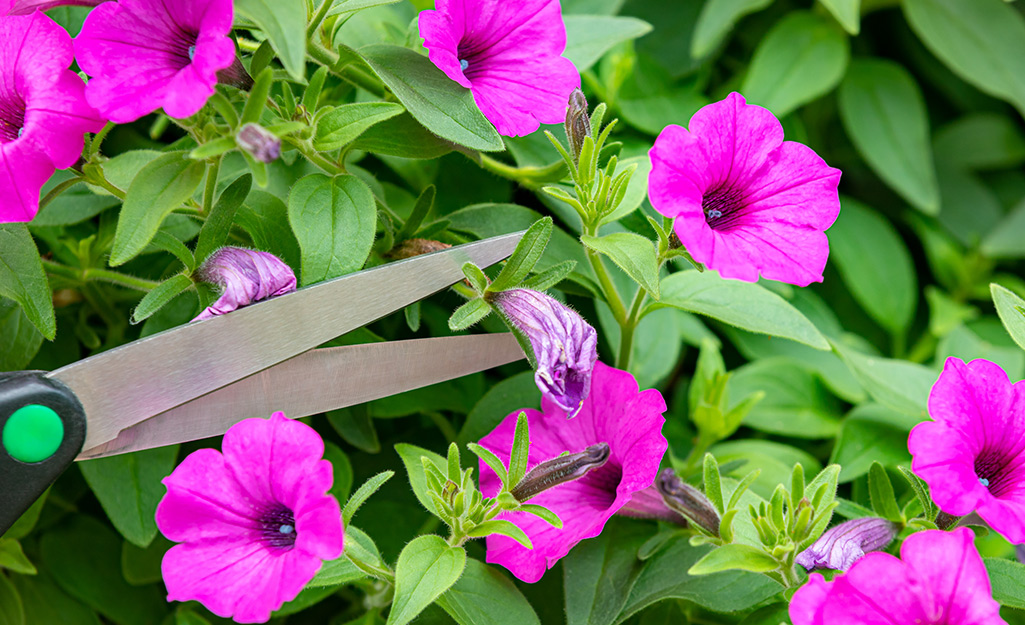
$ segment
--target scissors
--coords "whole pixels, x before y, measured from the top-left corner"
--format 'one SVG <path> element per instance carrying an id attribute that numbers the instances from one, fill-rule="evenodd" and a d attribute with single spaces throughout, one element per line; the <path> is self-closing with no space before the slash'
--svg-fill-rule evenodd
<path id="1" fill-rule="evenodd" d="M 349 406 L 458 377 L 518 360 L 525 355 L 511 333 L 418 339 L 314 349 L 320 345 L 454 284 L 463 278 L 462 266 L 469 261 L 483 268 L 511 256 L 523 232 L 499 236 L 372 268 L 314 285 L 207 320 L 169 329 L 49 372 L 27 371 L 0 374 L 0 534 L 4 533 L 73 461 L 97 458 L 221 435 L 239 420 L 280 410 L 295 418 Z"/>

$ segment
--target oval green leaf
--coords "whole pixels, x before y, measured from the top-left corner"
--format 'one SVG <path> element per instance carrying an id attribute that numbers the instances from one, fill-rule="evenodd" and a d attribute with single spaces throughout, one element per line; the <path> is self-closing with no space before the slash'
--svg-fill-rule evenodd
<path id="1" fill-rule="evenodd" d="M 593 15 L 565 15 L 564 20 L 566 31 L 566 48 L 562 55 L 572 61 L 578 72 L 583 72 L 591 68 L 606 52 L 619 43 L 641 37 L 652 30 L 652 26 L 645 21 L 632 17 Z"/>
<path id="2" fill-rule="evenodd" d="M 336 107 L 321 118 L 317 123 L 314 148 L 321 151 L 331 151 L 347 145 L 353 141 L 369 128 L 381 122 L 401 114 L 405 110 L 401 104 L 384 102 L 369 102 L 348 104 Z"/>
<path id="3" fill-rule="evenodd" d="M 1013 340 L 1025 350 L 1025 300 L 1004 287 L 994 283 L 991 287 L 991 292 L 997 312 L 1005 328 Z"/>
<path id="4" fill-rule="evenodd" d="M 696 23 L 691 45 L 691 55 L 695 58 L 703 57 L 713 50 L 740 19 L 746 15 L 763 9 L 771 4 L 773 0 L 708 0 L 703 6 L 700 14 Z"/>
<path id="5" fill-rule="evenodd" d="M 25 224 L 0 224 L 0 296 L 6 297 L 18 303 L 28 318 L 44 337 L 52 341 L 56 333 L 56 323 L 50 286 L 42 266 L 41 257 Z"/>
<path id="6" fill-rule="evenodd" d="M 461 576 L 466 564 L 465 549 L 449 546 L 441 537 L 432 534 L 418 537 L 407 544 L 400 554 L 395 571 L 395 594 L 387 625 L 404 625 L 413 619 L 453 585 Z"/>
<path id="7" fill-rule="evenodd" d="M 460 625 L 541 625 L 538 617 L 527 600 L 511 581 L 496 569 L 473 559 L 468 559 L 464 573 L 452 587 L 437 599 L 437 604 L 441 607 Z"/>
<path id="8" fill-rule="evenodd" d="M 241 14 L 247 17 L 257 24 L 267 37 L 281 61 L 292 77 L 299 81 L 304 80 L 306 55 L 306 5 L 300 0 L 236 0 L 234 7 Z"/>

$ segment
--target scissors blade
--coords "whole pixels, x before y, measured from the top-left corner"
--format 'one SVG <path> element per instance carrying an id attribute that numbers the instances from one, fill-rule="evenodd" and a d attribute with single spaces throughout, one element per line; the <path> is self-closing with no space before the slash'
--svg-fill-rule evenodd
<path id="1" fill-rule="evenodd" d="M 318 349 L 307 352 L 179 406 L 122 431 L 116 439 L 83 451 L 76 460 L 85 460 L 221 435 L 237 422 L 253 416 L 267 416 L 279 410 L 295 418 L 353 405 L 455 378 L 524 358 L 523 351 L 510 333 L 407 340 Z"/>
<path id="2" fill-rule="evenodd" d="M 72 364 L 47 375 L 67 385 L 81 401 L 89 424 L 83 449 L 94 448 L 117 437 L 121 430 L 293 357 L 447 287 L 462 278 L 461 266 L 467 261 L 486 267 L 510 256 L 523 233 L 514 233 L 460 246 L 362 271 L 318 284 L 205 321 L 192 323 L 156 334 Z"/>

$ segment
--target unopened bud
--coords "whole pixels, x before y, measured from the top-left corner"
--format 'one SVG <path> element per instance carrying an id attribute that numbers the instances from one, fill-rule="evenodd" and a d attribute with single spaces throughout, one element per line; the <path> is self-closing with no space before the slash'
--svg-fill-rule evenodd
<path id="1" fill-rule="evenodd" d="M 264 163 L 271 163 L 281 155 L 281 140 L 260 125 L 253 123 L 246 123 L 239 131 L 236 136 L 236 141 L 239 147 L 257 161 Z"/>
<path id="2" fill-rule="evenodd" d="M 720 518 L 714 506 L 704 493 L 688 484 L 678 477 L 673 469 L 664 469 L 656 479 L 656 487 L 667 505 L 685 517 L 693 524 L 718 537 L 719 531 Z"/>
<path id="3" fill-rule="evenodd" d="M 570 95 L 565 122 L 565 128 L 570 148 L 574 161 L 578 160 L 585 137 L 591 136 L 592 134 L 587 101 L 581 89 L 576 89 Z"/>
<path id="4" fill-rule="evenodd" d="M 855 519 L 842 523 L 825 532 L 814 544 L 796 556 L 795 562 L 809 570 L 824 568 L 845 571 L 868 552 L 883 549 L 896 537 L 897 531 L 895 524 L 881 518 L 868 517 Z"/>
<path id="5" fill-rule="evenodd" d="M 217 71 L 216 74 L 219 84 L 223 84 L 233 86 L 243 91 L 250 91 L 254 85 L 254 81 L 252 77 L 248 72 L 237 55 L 229 67 Z"/>
<path id="6" fill-rule="evenodd" d="M 581 478 L 588 472 L 605 464 L 609 458 L 611 451 L 609 445 L 603 442 L 588 447 L 580 453 L 563 455 L 541 463 L 535 467 L 512 489 L 511 494 L 521 503 L 555 486 Z"/>

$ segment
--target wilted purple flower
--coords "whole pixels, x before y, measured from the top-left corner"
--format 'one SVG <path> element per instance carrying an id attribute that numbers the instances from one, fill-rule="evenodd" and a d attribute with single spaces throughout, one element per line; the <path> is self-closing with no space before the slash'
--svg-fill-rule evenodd
<path id="1" fill-rule="evenodd" d="M 592 135 L 592 131 L 587 102 L 586 98 L 580 89 L 576 89 L 571 93 L 567 107 L 564 125 L 571 153 L 576 162 L 579 158 L 580 153 L 585 138 Z"/>
<path id="2" fill-rule="evenodd" d="M 655 483 L 648 487 L 632 494 L 630 500 L 615 514 L 623 516 L 646 519 L 655 519 L 683 526 L 688 524 L 687 519 L 667 505 L 656 485 Z"/>
<path id="3" fill-rule="evenodd" d="M 667 506 L 678 513 L 690 522 L 700 528 L 715 536 L 719 536 L 720 520 L 718 512 L 712 503 L 703 492 L 683 481 L 672 468 L 668 468 L 663 470 L 655 480 L 655 486 Z"/>
<path id="4" fill-rule="evenodd" d="M 591 462 L 582 476 L 539 493 L 530 502 L 554 511 L 564 524 L 560 530 L 533 515 L 523 512 L 505 512 L 497 517 L 515 523 L 529 536 L 534 548 L 529 550 L 510 538 L 496 534 L 487 537 L 487 561 L 502 565 L 523 581 L 535 582 L 579 541 L 599 535 L 607 521 L 630 501 L 633 495 L 651 485 L 667 448 L 667 441 L 661 432 L 666 406 L 660 393 L 653 389 L 640 392 L 632 374 L 598 363 L 594 366 L 594 389 L 584 402 L 578 417 L 571 421 L 564 418 L 562 410 L 548 395 L 542 399 L 543 412 L 531 409 L 513 411 L 490 433 L 479 442 L 508 464 L 518 415 L 524 411 L 528 421 L 530 436 L 528 467 L 534 467 L 558 457 L 564 452 L 575 454 L 589 449 L 599 460 L 604 451 L 600 444 L 607 444 L 608 458 L 596 469 Z M 480 489 L 486 497 L 495 497 L 502 488 L 501 481 L 491 468 L 480 461 Z"/>
<path id="5" fill-rule="evenodd" d="M 739 93 L 731 93 L 725 100 L 705 106 L 692 116 L 688 130 L 674 124 L 664 128 L 650 152 L 652 167 L 648 185 L 651 204 L 660 214 L 674 218 L 674 231 L 692 258 L 726 277 L 754 283 L 760 276 L 801 286 L 821 280 L 830 249 L 825 231 L 836 219 L 840 209 L 837 187 L 842 172 L 829 166 L 810 147 L 784 139 L 782 124 L 766 108 L 747 104 Z"/>
<path id="6" fill-rule="evenodd" d="M 92 77 L 85 92 L 89 102 L 108 118 L 118 123 L 130 122 L 161 108 L 172 118 L 186 118 L 198 112 L 214 92 L 219 71 L 233 66 L 237 58 L 234 44 L 229 35 L 233 22 L 232 0 L 120 0 L 101 4 L 89 13 L 75 42 L 76 58 L 81 68 Z"/>
<path id="7" fill-rule="evenodd" d="M 525 502 L 544 491 L 564 483 L 579 479 L 592 470 L 600 467 L 608 461 L 611 449 L 607 443 L 602 442 L 588 447 L 581 452 L 561 455 L 540 463 L 528 472 L 524 477 L 510 492 L 520 503 Z"/>
<path id="8" fill-rule="evenodd" d="M 0 15 L 27 15 L 32 13 L 38 9 L 44 11 L 54 8 L 64 6 L 71 6 L 94 7 L 101 3 L 110 0 L 0 0 Z"/>
<path id="9" fill-rule="evenodd" d="M 539 389 L 572 417 L 579 409 L 590 389 L 592 370 L 597 360 L 597 333 L 579 314 L 546 294 L 528 289 L 512 289 L 488 295 L 489 300 L 512 326 L 529 340 L 536 364 L 535 379 Z"/>
<path id="10" fill-rule="evenodd" d="M 807 582 L 794 595 L 788 608 L 793 625 L 1008 625 L 999 615 L 1000 605 L 993 599 L 987 571 L 974 544 L 974 533 L 966 527 L 949 532 L 928 530 L 909 536 L 901 547 L 901 559 L 879 552 L 867 554 L 852 566 L 850 570 L 827 583 L 819 573 L 811 574 Z"/>
<path id="11" fill-rule="evenodd" d="M 38 211 L 40 189 L 56 170 L 70 167 L 81 157 L 84 133 L 100 131 L 104 123 L 94 109 L 87 104 L 84 94 L 85 84 L 69 67 L 73 60 L 72 42 L 66 31 L 41 12 L 25 16 L 0 16 L 0 223 L 32 221 Z"/>
<path id="12" fill-rule="evenodd" d="M 275 135 L 258 124 L 252 123 L 246 123 L 239 131 L 236 136 L 236 142 L 240 148 L 251 156 L 257 161 L 264 163 L 270 163 L 280 157 L 281 151 L 281 140 Z"/>
<path id="13" fill-rule="evenodd" d="M 224 247 L 212 254 L 197 271 L 197 277 L 202 281 L 219 285 L 223 290 L 220 298 L 192 321 L 207 319 L 224 314 L 258 301 L 288 293 L 296 289 L 297 281 L 291 268 L 275 256 L 266 252 L 234 247 Z"/>
<path id="14" fill-rule="evenodd" d="M 796 556 L 795 562 L 809 571 L 820 568 L 845 571 L 868 552 L 883 549 L 893 541 L 897 534 L 897 527 L 892 523 L 882 518 L 868 517 L 849 520 L 828 530 L 811 546 Z"/>
<path id="15" fill-rule="evenodd" d="M 538 129 L 540 123 L 553 124 L 563 121 L 567 100 L 571 92 L 580 85 L 580 77 L 572 62 L 562 56 L 566 45 L 566 33 L 558 0 L 476 0 L 472 2 L 461 0 L 436 0 L 436 10 L 423 10 L 418 17 L 419 29 L 431 61 L 450 78 L 470 90 L 477 105 L 503 136 L 525 136 Z"/>
<path id="16" fill-rule="evenodd" d="M 1025 543 L 1025 382 L 1011 383 L 1004 371 L 994 363 L 980 359 L 966 363 L 956 358 L 949 358 L 929 397 L 928 410 L 933 420 L 916 425 L 910 433 L 908 447 L 913 457 L 911 469 L 929 485 L 932 498 L 940 509 L 949 515 L 962 516 L 974 511 L 996 531 L 1013 543 Z"/>

